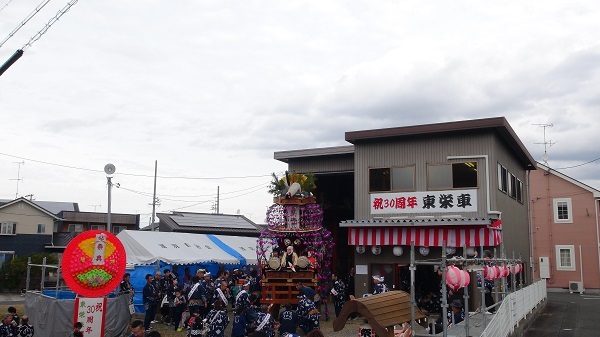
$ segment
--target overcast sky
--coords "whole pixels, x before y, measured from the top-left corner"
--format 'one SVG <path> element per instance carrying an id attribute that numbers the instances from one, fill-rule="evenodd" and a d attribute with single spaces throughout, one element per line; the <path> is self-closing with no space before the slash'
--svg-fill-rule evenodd
<path id="1" fill-rule="evenodd" d="M 546 130 L 546 141 L 556 143 L 548 148 L 549 166 L 600 190 L 600 161 L 584 164 L 600 157 L 600 91 L 600 1 L 361 1 L 87 0 L 78 2 L 43 34 L 0 79 L 0 198 L 11 199 L 17 195 L 33 194 L 36 200 L 78 202 L 83 211 L 107 211 L 107 188 L 103 167 L 110 162 L 116 166 L 112 204 L 112 212 L 142 214 L 141 227 L 149 223 L 152 201 L 154 162 L 158 161 L 157 195 L 162 200 L 157 212 L 182 211 L 209 212 L 220 188 L 220 213 L 233 214 L 239 212 L 262 224 L 271 196 L 266 192 L 271 172 L 282 172 L 286 166 L 272 158 L 275 151 L 346 145 L 343 132 L 500 116 L 505 116 L 534 158 L 540 162 L 544 151 L 542 124 L 554 124 Z M 0 65 L 31 39 L 68 1 L 52 0 L 0 48 Z M 0 41 L 10 34 L 42 1 L 0 0 Z"/>

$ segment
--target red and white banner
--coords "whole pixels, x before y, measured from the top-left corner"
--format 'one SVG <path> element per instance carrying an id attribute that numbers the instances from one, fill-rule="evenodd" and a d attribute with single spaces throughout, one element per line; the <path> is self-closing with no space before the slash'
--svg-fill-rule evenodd
<path id="1" fill-rule="evenodd" d="M 84 325 L 81 331 L 85 337 L 103 337 L 104 333 L 106 304 L 106 297 L 94 298 L 77 297 L 75 301 L 74 319 L 74 323 L 80 322 Z"/>
<path id="2" fill-rule="evenodd" d="M 406 192 L 380 193 L 371 194 L 371 202 L 370 211 L 372 215 L 385 214 L 404 214 L 427 213 L 454 213 L 477 212 L 477 189 L 469 190 L 428 191 Z"/>
<path id="3" fill-rule="evenodd" d="M 469 228 L 446 227 L 440 228 L 432 227 L 420 228 L 398 227 L 390 227 L 388 228 L 348 228 L 348 245 L 410 245 L 412 240 L 416 246 L 442 246 L 442 242 L 451 247 L 461 247 L 465 245 L 468 247 L 487 246 L 497 246 L 502 242 L 501 231 L 485 227 Z"/>

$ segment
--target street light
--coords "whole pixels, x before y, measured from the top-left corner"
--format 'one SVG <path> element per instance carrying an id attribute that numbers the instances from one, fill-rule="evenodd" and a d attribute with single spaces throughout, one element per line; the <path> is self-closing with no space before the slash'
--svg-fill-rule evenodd
<path id="1" fill-rule="evenodd" d="M 107 175 L 108 195 L 108 202 L 107 223 L 107 230 L 110 234 L 111 230 L 111 194 L 112 184 L 111 180 L 113 175 L 115 171 L 115 167 L 114 165 L 109 163 L 105 165 L 104 170 Z"/>

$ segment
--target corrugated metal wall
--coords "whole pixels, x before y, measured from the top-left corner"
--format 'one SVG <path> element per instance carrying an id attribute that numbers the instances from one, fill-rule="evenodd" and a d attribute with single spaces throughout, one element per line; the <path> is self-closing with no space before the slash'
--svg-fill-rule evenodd
<path id="1" fill-rule="evenodd" d="M 354 169 L 354 160 L 353 155 L 336 155 L 338 156 L 317 157 L 297 158 L 289 159 L 288 170 L 292 172 L 304 173 L 311 172 L 316 174 L 319 173 L 346 172 L 352 172 Z"/>
<path id="2" fill-rule="evenodd" d="M 479 134 L 466 136 L 449 136 L 432 138 L 416 137 L 412 140 L 403 140 L 399 142 L 390 141 L 370 144 L 360 144 L 355 147 L 355 213 L 357 219 L 370 219 L 370 198 L 368 182 L 369 168 L 397 166 L 415 165 L 416 177 L 416 191 L 427 191 L 427 164 L 448 163 L 448 156 L 474 156 L 490 154 L 495 144 L 493 135 L 487 134 Z M 487 216 L 486 197 L 487 190 L 485 176 L 486 171 L 484 159 L 473 158 L 473 162 L 477 160 L 479 173 L 478 178 L 478 211 L 464 215 L 471 217 L 478 217 Z M 491 172 L 491 174 L 495 173 L 495 163 Z M 453 160 L 459 162 L 468 160 Z M 425 213 L 421 215 L 429 215 Z"/>

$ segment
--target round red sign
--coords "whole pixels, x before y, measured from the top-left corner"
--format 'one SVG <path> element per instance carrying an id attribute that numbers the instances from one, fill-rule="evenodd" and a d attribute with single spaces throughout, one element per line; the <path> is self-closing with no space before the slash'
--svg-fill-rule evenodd
<path id="1" fill-rule="evenodd" d="M 120 240 L 114 235 L 106 231 L 96 230 L 90 230 L 77 235 L 67 246 L 64 252 L 61 265 L 63 277 L 67 285 L 76 293 L 81 296 L 88 297 L 101 297 L 113 291 L 120 283 L 124 274 L 126 265 L 126 252 Z"/>

